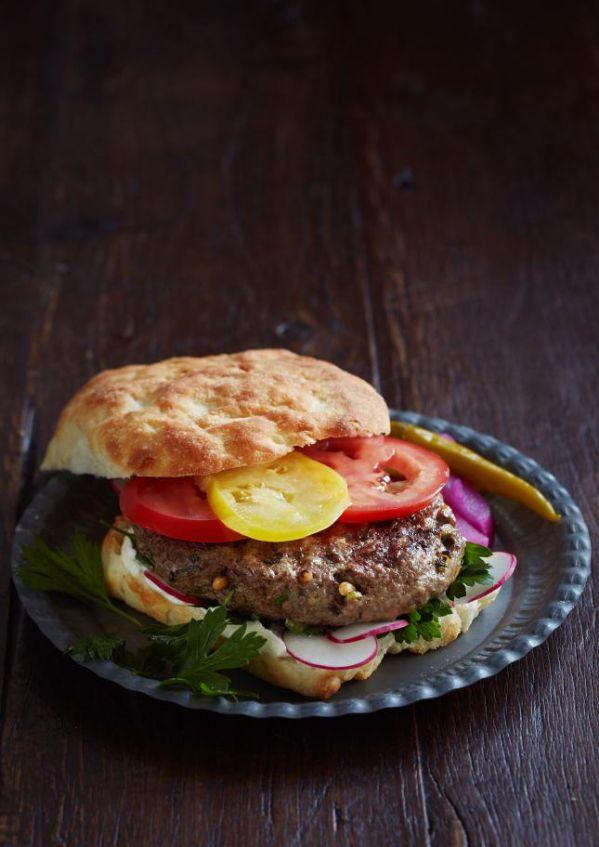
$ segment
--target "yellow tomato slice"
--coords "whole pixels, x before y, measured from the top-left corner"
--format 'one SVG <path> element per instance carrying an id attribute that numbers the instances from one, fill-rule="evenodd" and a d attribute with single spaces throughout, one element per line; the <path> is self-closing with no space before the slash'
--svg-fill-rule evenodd
<path id="1" fill-rule="evenodd" d="M 225 525 L 243 535 L 257 540 L 275 542 L 299 539 L 325 529 L 336 521 L 350 503 L 347 486 L 344 478 L 330 468 L 299 453 L 293 452 L 268 464 L 224 471 L 205 478 L 202 484 L 206 491 L 209 504 L 216 515 Z"/>

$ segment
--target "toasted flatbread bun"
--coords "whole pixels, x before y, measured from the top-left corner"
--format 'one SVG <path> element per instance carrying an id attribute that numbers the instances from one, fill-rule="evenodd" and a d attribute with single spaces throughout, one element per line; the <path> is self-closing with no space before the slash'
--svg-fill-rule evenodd
<path id="1" fill-rule="evenodd" d="M 327 438 L 388 433 L 390 425 L 387 407 L 382 397 L 368 383 L 327 362 L 275 348 L 195 358 L 189 357 L 173 358 L 149 365 L 131 365 L 100 373 L 83 386 L 63 410 L 42 466 L 44 470 L 67 470 L 107 477 L 154 476 L 172 477 L 208 474 L 235 467 L 249 466 L 272 461 L 296 448 Z"/>
<path id="2" fill-rule="evenodd" d="M 466 631 L 485 605 L 494 600 L 496 595 L 490 595 L 484 601 L 472 602 L 441 618 L 441 637 L 428 642 L 421 639 L 409 645 L 396 642 L 392 634 L 378 639 L 378 653 L 372 661 L 360 667 L 344 671 L 313 668 L 296 660 L 286 652 L 283 640 L 257 622 L 249 622 L 248 626 L 268 638 L 267 643 L 260 654 L 252 660 L 245 670 L 275 685 L 314 699 L 327 699 L 338 691 L 343 683 L 353 679 L 367 680 L 377 668 L 387 652 L 396 653 L 407 651 L 419 654 L 448 645 L 462 632 Z M 173 625 L 204 617 L 205 609 L 174 602 L 164 593 L 154 587 L 143 575 L 143 567 L 136 565 L 134 552 L 129 540 L 119 532 L 110 530 L 104 538 L 102 556 L 105 578 L 110 595 L 125 602 L 129 606 L 165 624 Z M 123 529 L 128 527 L 127 521 L 121 518 L 116 523 Z"/>

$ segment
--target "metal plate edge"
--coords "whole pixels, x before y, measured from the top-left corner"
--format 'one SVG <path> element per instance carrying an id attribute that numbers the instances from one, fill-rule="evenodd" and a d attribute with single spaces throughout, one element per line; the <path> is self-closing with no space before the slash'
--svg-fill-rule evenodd
<path id="1" fill-rule="evenodd" d="M 76 662 L 83 667 L 129 690 L 143 693 L 154 698 L 192 708 L 259 718 L 274 717 L 290 718 L 329 717 L 351 714 L 362 714 L 408 705 L 420 700 L 438 697 L 450 691 L 468 686 L 479 680 L 493 676 L 543 642 L 566 618 L 580 598 L 590 573 L 591 550 L 589 532 L 580 510 L 569 493 L 551 473 L 513 447 L 463 425 L 409 411 L 400 412 L 391 410 L 391 418 L 423 426 L 436 431 L 448 432 L 460 442 L 533 483 L 547 496 L 562 515 L 569 543 L 566 551 L 569 562 L 554 597 L 534 624 L 484 660 L 473 658 L 464 660 L 462 670 L 458 672 L 451 667 L 435 673 L 432 677 L 405 685 L 400 689 L 364 696 L 301 703 L 245 701 L 234 702 L 221 698 L 196 698 L 188 692 L 162 690 L 153 681 L 139 677 L 109 662 Z M 28 519 L 35 497 L 16 527 L 12 550 L 13 577 L 19 597 L 26 610 L 46 637 L 60 649 L 64 649 L 63 628 L 48 616 L 48 599 L 41 593 L 28 590 L 19 579 L 17 571 L 22 545 L 32 531 Z"/>

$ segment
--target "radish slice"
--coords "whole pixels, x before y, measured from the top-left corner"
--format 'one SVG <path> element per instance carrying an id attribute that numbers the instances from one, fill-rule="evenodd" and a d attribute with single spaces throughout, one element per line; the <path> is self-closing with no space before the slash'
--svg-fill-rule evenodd
<path id="1" fill-rule="evenodd" d="M 460 515 L 470 524 L 489 539 L 493 538 L 493 521 L 490 507 L 485 498 L 472 485 L 462 478 L 451 475 L 442 492 L 443 498 L 456 514 Z"/>
<path id="2" fill-rule="evenodd" d="M 181 592 L 160 580 L 154 573 L 148 570 L 144 570 L 144 576 L 152 583 L 163 592 L 169 595 L 183 603 L 195 606 L 201 605 L 199 598 L 189 595 L 187 595 Z"/>
<path id="3" fill-rule="evenodd" d="M 288 652 L 293 658 L 307 665 L 314 667 L 333 670 L 344 670 L 359 667 L 371 661 L 377 655 L 377 639 L 373 636 L 350 643 L 335 643 L 325 636 L 286 633 L 283 638 Z"/>
<path id="4" fill-rule="evenodd" d="M 467 541 L 481 545 L 488 548 L 490 545 L 490 538 L 483 534 L 458 513 L 454 512 L 457 527 L 461 534 Z"/>
<path id="5" fill-rule="evenodd" d="M 375 636 L 403 628 L 408 625 L 408 621 L 404 619 L 394 620 L 395 621 L 384 622 L 358 623 L 339 628 L 326 634 L 327 638 L 336 643 L 351 643 L 362 640 L 370 636 Z"/>
<path id="6" fill-rule="evenodd" d="M 466 604 L 475 600 L 479 600 L 499 589 L 512 575 L 515 569 L 517 561 L 515 555 L 505 552 L 494 552 L 491 556 L 486 558 L 490 565 L 490 574 L 493 580 L 493 584 L 481 590 L 481 584 L 473 586 L 467 587 L 465 596 L 454 600 L 454 605 L 459 604 Z"/>

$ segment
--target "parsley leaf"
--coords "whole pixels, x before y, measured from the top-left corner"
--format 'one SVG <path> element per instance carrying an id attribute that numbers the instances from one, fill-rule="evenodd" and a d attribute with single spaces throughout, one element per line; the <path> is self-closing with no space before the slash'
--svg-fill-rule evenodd
<path id="1" fill-rule="evenodd" d="M 425 605 L 407 616 L 408 626 L 394 632 L 394 636 L 397 642 L 410 644 L 421 638 L 428 642 L 441 636 L 440 618 L 451 613 L 452 609 L 450 604 L 438 598 L 433 598 Z M 450 600 L 464 596 L 468 587 L 478 583 L 488 583 L 492 579 L 489 573 L 489 564 L 486 558 L 491 555 L 491 551 L 485 547 L 467 541 L 459 574 L 446 591 L 446 596 Z"/>
<path id="2" fill-rule="evenodd" d="M 289 598 L 290 594 L 287 590 L 281 594 L 276 596 L 275 599 L 275 604 L 279 607 L 283 605 Z"/>
<path id="3" fill-rule="evenodd" d="M 186 631 L 181 637 L 185 639 L 184 649 L 180 652 L 180 660 L 174 670 L 173 676 L 163 681 L 162 685 L 169 686 L 183 685 L 198 693 L 208 693 L 207 689 L 215 688 L 217 693 L 222 693 L 223 687 L 229 692 L 229 680 L 217 672 L 245 666 L 260 650 L 267 640 L 253 631 L 248 633 L 246 624 L 241 625 L 230 636 L 214 649 L 227 624 L 226 610 L 223 606 L 208 611 L 202 621 L 190 621 Z"/>
<path id="4" fill-rule="evenodd" d="M 322 635 L 325 630 L 321 627 L 308 624 L 302 624 L 288 618 L 284 622 L 287 630 L 292 633 L 296 634 L 311 635 Z"/>
<path id="5" fill-rule="evenodd" d="M 151 570 L 154 570 L 154 563 L 146 556 L 140 553 L 136 536 L 132 531 L 123 529 L 115 524 L 103 520 L 99 522 L 111 530 L 119 533 L 129 538 L 136 554 L 137 559 L 145 566 Z"/>
<path id="6" fill-rule="evenodd" d="M 455 580 L 448 588 L 446 592 L 447 597 L 451 600 L 465 596 L 468 587 L 479 583 L 483 584 L 491 582 L 492 578 L 489 572 L 490 565 L 486 558 L 492 555 L 491 550 L 483 546 L 466 541 L 464 554 L 460 570 Z"/>
<path id="7" fill-rule="evenodd" d="M 105 635 L 86 636 L 67 649 L 67 653 L 81 660 L 111 660 L 137 674 L 156 679 L 165 687 L 181 687 L 206 696 L 258 696 L 252 692 L 233 688 L 229 679 L 222 671 L 243 667 L 259 652 L 267 640 L 255 632 L 247 632 L 247 623 L 242 623 L 227 639 L 223 638 L 226 627 L 232 623 L 227 608 L 232 591 L 221 606 L 207 611 L 203 620 L 192 620 L 188 623 L 175 626 L 154 625 L 142 628 L 142 623 L 112 602 L 106 590 L 100 548 L 81 533 L 76 533 L 72 540 L 70 552 L 52 549 L 39 536 L 34 544 L 23 549 L 23 561 L 19 572 L 24 584 L 31 589 L 63 593 L 89 604 L 100 606 L 136 624 L 145 637 L 145 643 L 133 652 L 127 650 L 123 639 Z"/>
<path id="8" fill-rule="evenodd" d="M 38 536 L 34 544 L 23 548 L 23 561 L 19 570 L 19 575 L 28 588 L 41 591 L 63 593 L 89 604 L 96 605 L 110 610 L 140 627 L 140 622 L 136 618 L 115 605 L 108 596 L 105 584 L 100 547 L 87 539 L 83 533 L 77 531 L 71 540 L 71 553 L 51 548 Z"/>
<path id="9" fill-rule="evenodd" d="M 98 659 L 106 661 L 113 659 L 124 647 L 124 640 L 117 637 L 102 635 L 91 635 L 83 638 L 67 649 L 66 653 L 77 659 L 84 660 L 96 660 Z"/>
<path id="10" fill-rule="evenodd" d="M 421 638 L 428 642 L 441 636 L 441 629 L 440 618 L 453 612 L 450 604 L 434 597 L 423 606 L 406 616 L 409 622 L 407 627 L 394 631 L 394 637 L 397 642 L 410 644 Z"/>
<path id="11" fill-rule="evenodd" d="M 145 630 L 150 643 L 136 654 L 127 658 L 126 666 L 138 674 L 160 678 L 162 686 L 187 688 L 195 693 L 210 696 L 243 696 L 249 693 L 231 687 L 229 679 L 219 672 L 245 666 L 260 650 L 267 640 L 254 632 L 247 632 L 247 624 L 242 624 L 225 640 L 221 640 L 226 627 L 230 623 L 225 605 L 208 610 L 203 620 L 192 620 L 186 624 L 170 627 L 150 627 Z"/>

